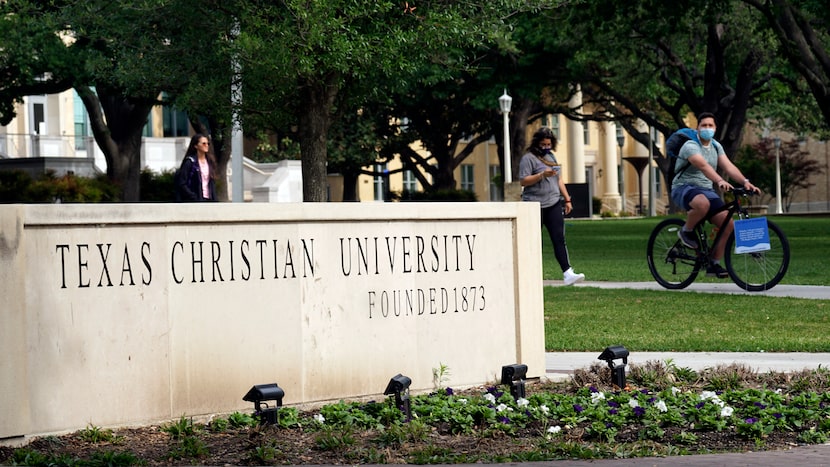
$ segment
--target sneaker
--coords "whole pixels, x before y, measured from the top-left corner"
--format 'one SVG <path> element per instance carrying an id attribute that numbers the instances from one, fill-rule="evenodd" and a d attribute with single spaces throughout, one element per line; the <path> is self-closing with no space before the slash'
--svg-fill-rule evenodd
<path id="1" fill-rule="evenodd" d="M 564 283 L 567 287 L 567 285 L 571 285 L 575 283 L 583 281 L 585 277 L 584 274 L 578 274 L 573 271 L 573 268 L 569 268 L 568 270 L 564 272 Z"/>
<path id="2" fill-rule="evenodd" d="M 697 249 L 698 247 L 697 238 L 696 240 L 694 231 L 686 231 L 681 228 L 678 232 L 678 237 L 683 244 L 688 248 Z"/>
<path id="3" fill-rule="evenodd" d="M 706 276 L 709 277 L 714 277 L 722 279 L 724 278 L 728 278 L 729 274 L 727 270 L 723 268 L 720 264 L 711 264 L 707 267 Z"/>

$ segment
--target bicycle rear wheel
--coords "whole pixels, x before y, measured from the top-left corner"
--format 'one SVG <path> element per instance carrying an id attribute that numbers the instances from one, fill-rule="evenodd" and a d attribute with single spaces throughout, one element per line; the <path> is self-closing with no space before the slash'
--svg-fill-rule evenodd
<path id="1" fill-rule="evenodd" d="M 699 269 L 696 251 L 686 247 L 679 241 L 678 232 L 685 222 L 677 218 L 670 218 L 659 223 L 653 230 L 647 243 L 647 259 L 650 272 L 659 284 L 668 289 L 683 289 L 692 283 L 699 273 Z"/>
<path id="2" fill-rule="evenodd" d="M 769 290 L 782 280 L 787 271 L 790 258 L 790 250 L 788 241 L 782 230 L 776 224 L 767 220 L 770 242 L 770 250 L 753 253 L 746 253 L 738 254 L 734 252 L 734 231 L 726 242 L 725 264 L 732 280 L 741 288 L 748 291 L 762 291 Z"/>

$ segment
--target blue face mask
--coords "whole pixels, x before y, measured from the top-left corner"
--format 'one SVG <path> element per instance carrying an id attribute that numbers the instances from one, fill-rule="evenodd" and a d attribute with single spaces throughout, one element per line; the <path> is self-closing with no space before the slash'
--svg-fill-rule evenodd
<path id="1" fill-rule="evenodd" d="M 715 130 L 710 128 L 704 128 L 699 130 L 699 135 L 702 140 L 712 140 L 714 136 L 715 132 Z"/>

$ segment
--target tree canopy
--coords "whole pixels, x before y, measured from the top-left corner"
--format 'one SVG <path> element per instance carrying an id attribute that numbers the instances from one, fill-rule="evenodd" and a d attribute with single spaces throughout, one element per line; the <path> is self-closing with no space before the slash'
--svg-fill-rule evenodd
<path id="1" fill-rule="evenodd" d="M 54 1 L 10 0 L 0 3 L 0 122 L 11 120 L 14 102 L 26 95 L 76 88 L 88 109 L 96 140 L 105 153 L 110 177 L 123 185 L 125 200 L 137 200 L 141 129 L 153 104 L 175 105 L 188 112 L 196 129 L 212 132 L 223 177 L 230 153 L 228 142 L 234 112 L 249 134 L 295 135 L 303 162 L 304 200 L 325 201 L 327 172 L 335 168 L 353 178 L 370 161 L 399 152 L 406 168 L 418 167 L 431 176 L 423 185 L 442 189 L 454 185 L 451 172 L 467 154 L 458 149 L 461 138 L 470 138 L 469 151 L 479 138 L 500 137 L 495 99 L 507 87 L 514 98 L 511 145 L 514 158 L 524 149 L 524 126 L 548 112 L 583 120 L 615 120 L 644 145 L 650 140 L 637 124 L 641 120 L 666 135 L 683 124 L 688 112 L 713 111 L 719 119 L 718 139 L 734 154 L 746 123 L 752 120 L 798 132 L 827 131 L 830 119 L 827 9 L 817 0 L 646 0 L 609 4 L 603 0 L 493 1 L 489 2 L 329 0 L 325 1 L 197 0 Z M 568 99 L 578 83 L 586 104 L 578 109 L 568 108 Z M 428 160 L 407 148 L 416 137 L 432 153 Z M 242 90 L 238 108 L 230 95 L 234 85 Z M 654 153 L 665 171 L 665 160 L 656 145 Z M 407 120 L 407 132 L 399 132 L 401 119 Z"/>

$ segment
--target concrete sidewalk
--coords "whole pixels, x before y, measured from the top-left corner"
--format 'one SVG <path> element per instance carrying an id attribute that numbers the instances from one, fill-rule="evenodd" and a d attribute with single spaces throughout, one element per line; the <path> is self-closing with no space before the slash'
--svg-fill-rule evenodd
<path id="1" fill-rule="evenodd" d="M 607 289 L 625 288 L 643 290 L 664 290 L 676 293 L 690 292 L 709 293 L 721 293 L 760 296 L 786 297 L 830 300 L 830 287 L 824 286 L 811 286 L 780 284 L 768 291 L 756 292 L 749 292 L 742 289 L 729 280 L 718 282 L 695 282 L 685 289 L 677 290 L 667 290 L 655 282 L 622 282 L 586 281 L 574 285 L 574 287 L 591 287 Z M 542 282 L 544 286 L 565 286 L 561 280 L 546 280 Z"/>
<path id="2" fill-rule="evenodd" d="M 697 371 L 721 365 L 727 365 L 732 363 L 743 364 L 757 372 L 790 372 L 830 366 L 830 353 L 801 353 L 797 352 L 777 353 L 751 352 L 631 352 L 628 358 L 628 364 L 643 364 L 649 361 L 671 362 L 679 368 L 688 368 Z M 594 363 L 606 364 L 597 358 L 603 349 L 599 349 L 595 352 L 554 352 L 546 353 L 546 374 L 549 379 L 560 380 L 569 377 L 576 369 L 587 368 Z"/>
<path id="3" fill-rule="evenodd" d="M 695 467 L 726 466 L 778 467 L 782 466 L 793 467 L 825 467 L 830 466 L 830 444 L 801 446 L 785 451 L 772 451 L 737 453 L 638 458 L 617 459 L 569 460 L 517 463 L 511 463 L 489 464 L 494 467 L 583 467 L 598 466 L 607 467 L 618 466 Z M 431 464 L 430 467 L 462 467 L 466 464 Z M 366 464 L 361 467 L 386 467 L 386 466 Z M 316 466 L 320 467 L 336 467 L 334 466 Z"/>

